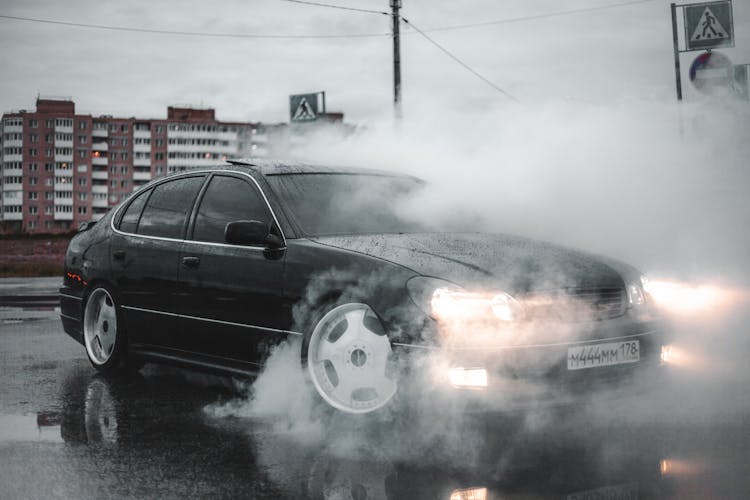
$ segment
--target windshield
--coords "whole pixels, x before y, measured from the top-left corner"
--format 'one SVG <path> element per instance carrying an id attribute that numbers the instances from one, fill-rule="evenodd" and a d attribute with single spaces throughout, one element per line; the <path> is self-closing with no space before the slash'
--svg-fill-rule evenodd
<path id="1" fill-rule="evenodd" d="M 346 174 L 313 173 L 309 174 L 287 174 L 267 176 L 268 181 L 305 234 L 312 236 L 351 234 L 418 232 L 426 230 L 424 226 L 409 218 L 405 213 L 405 203 L 425 185 L 422 181 L 409 177 L 368 174 Z"/>

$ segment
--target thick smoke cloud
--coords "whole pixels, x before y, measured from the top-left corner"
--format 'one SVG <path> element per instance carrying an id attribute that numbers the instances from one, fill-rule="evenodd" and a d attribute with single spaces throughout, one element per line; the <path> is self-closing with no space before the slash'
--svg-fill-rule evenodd
<path id="1" fill-rule="evenodd" d="M 636 266 L 655 279 L 675 281 L 686 287 L 709 284 L 722 292 L 706 304 L 670 317 L 683 361 L 669 377 L 657 379 L 650 373 L 634 383 L 639 392 L 631 397 L 575 406 L 584 416 L 565 425 L 575 427 L 578 422 L 693 422 L 716 418 L 735 418 L 750 410 L 745 388 L 750 377 L 744 359 L 750 350 L 747 290 L 750 285 L 750 207 L 745 192 L 750 183 L 750 141 L 746 141 L 750 115 L 747 103 L 729 100 L 698 102 L 678 107 L 669 101 L 625 100 L 604 106 L 565 101 L 495 106 L 482 115 L 449 114 L 433 109 L 395 126 L 390 122 L 370 123 L 345 139 L 330 130 L 318 133 L 306 148 L 294 152 L 299 159 L 314 163 L 363 166 L 410 173 L 430 181 L 431 188 L 401 209 L 423 222 L 471 231 L 506 232 L 554 242 L 614 257 Z M 321 411 L 299 365 L 299 345 L 285 344 L 278 348 L 265 371 L 241 400 L 211 408 L 211 413 L 273 418 L 279 430 L 322 438 L 334 448 L 353 449 L 374 444 L 392 460 L 424 459 L 474 466 L 482 462 L 481 446 L 487 439 L 486 431 L 467 413 L 464 399 L 445 394 L 437 385 L 430 390 L 401 387 L 399 398 L 411 400 L 407 413 L 386 410 L 363 420 Z M 516 442 L 528 433 L 549 432 L 558 422 L 545 406 L 516 415 Z M 520 451 L 508 437 L 507 450 L 496 463 L 501 469 Z M 438 358 L 417 361 L 426 372 L 442 367 Z M 494 408 L 504 408 L 504 394 L 494 399 Z"/>

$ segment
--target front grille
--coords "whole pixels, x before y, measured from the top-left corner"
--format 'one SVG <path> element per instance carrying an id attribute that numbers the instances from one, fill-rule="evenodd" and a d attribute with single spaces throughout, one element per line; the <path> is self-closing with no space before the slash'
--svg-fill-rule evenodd
<path id="1" fill-rule="evenodd" d="M 519 298 L 523 305 L 526 318 L 532 320 L 586 321 L 594 319 L 598 320 L 615 318 L 624 314 L 627 308 L 627 298 L 625 289 L 621 287 L 600 287 L 598 288 L 571 288 L 560 290 L 531 293 Z"/>

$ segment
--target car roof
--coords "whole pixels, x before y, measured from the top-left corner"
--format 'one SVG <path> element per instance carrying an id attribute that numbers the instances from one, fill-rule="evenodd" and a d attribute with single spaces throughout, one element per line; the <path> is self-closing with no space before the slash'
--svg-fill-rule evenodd
<path id="1" fill-rule="evenodd" d="M 267 159 L 252 159 L 228 159 L 229 165 L 220 168 L 232 169 L 232 166 L 257 172 L 265 176 L 297 174 L 355 174 L 391 176 L 400 177 L 408 177 L 396 172 L 382 170 L 340 166 L 327 166 L 317 165 L 294 161 L 286 161 Z"/>

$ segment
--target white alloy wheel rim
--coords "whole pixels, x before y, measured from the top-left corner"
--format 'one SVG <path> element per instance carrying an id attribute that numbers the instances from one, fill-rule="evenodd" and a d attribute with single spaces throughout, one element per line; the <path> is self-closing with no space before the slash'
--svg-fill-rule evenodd
<path id="1" fill-rule="evenodd" d="M 391 400 L 397 389 L 397 383 L 389 376 L 388 365 L 391 353 L 391 345 L 377 317 L 366 304 L 350 303 L 336 307 L 325 315 L 315 327 L 309 342 L 307 356 L 309 374 L 318 392 L 327 403 L 342 411 L 350 413 L 366 413 L 379 409 Z"/>
<path id="2" fill-rule="evenodd" d="M 104 288 L 98 288 L 91 293 L 86 303 L 84 322 L 84 343 L 90 359 L 97 365 L 102 365 L 109 360 L 114 350 L 117 336 L 117 318 L 115 304 L 109 293 Z"/>

